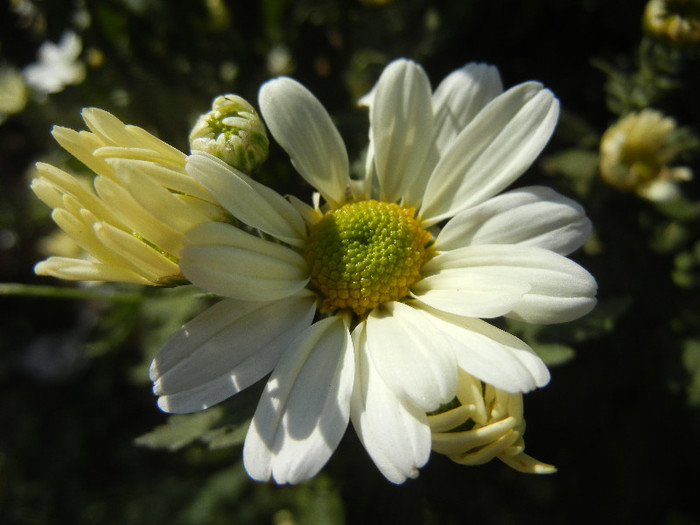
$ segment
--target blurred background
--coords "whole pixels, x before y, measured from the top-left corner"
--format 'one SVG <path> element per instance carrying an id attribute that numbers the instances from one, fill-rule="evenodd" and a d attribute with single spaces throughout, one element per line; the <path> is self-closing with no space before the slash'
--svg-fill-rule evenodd
<path id="1" fill-rule="evenodd" d="M 697 137 L 700 127 L 700 6 L 698 1 L 584 0 L 523 0 L 516 2 L 397 0 L 6 0 L 0 4 L 0 426 L 0 524 L 364 524 L 381 523 L 458 524 L 641 523 L 679 525 L 700 524 L 700 204 Z M 65 250 L 47 209 L 28 189 L 36 160 L 81 169 L 50 137 L 52 124 L 83 130 L 80 108 L 96 105 L 188 152 L 188 130 L 217 94 L 236 93 L 255 103 L 260 84 L 274 75 L 291 75 L 311 89 L 331 112 L 355 159 L 367 144 L 367 116 L 354 102 L 370 89 L 384 65 L 400 56 L 420 61 L 435 87 L 446 74 L 472 60 L 498 65 L 506 87 L 528 80 L 539 80 L 556 93 L 564 108 L 557 132 L 538 162 L 517 184 L 547 184 L 583 203 L 596 228 L 590 242 L 572 257 L 594 274 L 600 285 L 598 309 L 578 322 L 542 328 L 511 323 L 508 328 L 530 343 L 551 364 L 551 385 L 525 396 L 527 453 L 559 467 L 557 474 L 542 476 L 517 473 L 497 460 L 479 467 L 462 467 L 435 453 L 418 478 L 396 487 L 381 477 L 351 429 L 320 476 L 299 486 L 285 487 L 249 481 L 241 465 L 241 441 L 262 385 L 198 415 L 168 417 L 157 409 L 147 376 L 148 362 L 169 335 L 210 301 L 190 288 L 156 289 L 110 284 L 93 286 L 34 276 L 33 265 L 51 252 Z M 309 195 L 276 145 L 259 178 L 284 193 Z"/>

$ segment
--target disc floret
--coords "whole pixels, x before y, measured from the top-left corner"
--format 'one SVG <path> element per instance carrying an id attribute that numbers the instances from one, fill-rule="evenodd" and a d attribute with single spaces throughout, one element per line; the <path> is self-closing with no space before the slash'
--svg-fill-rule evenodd
<path id="1" fill-rule="evenodd" d="M 364 316 L 372 309 L 385 302 L 399 300 L 408 295 L 410 286 L 420 279 L 420 269 L 429 257 L 430 233 L 423 229 L 419 220 L 415 218 L 415 209 L 385 202 L 368 200 L 348 203 L 327 213 L 320 221 L 311 227 L 309 237 L 304 249 L 304 256 L 311 269 L 311 286 L 322 298 L 321 310 L 325 312 L 343 309 L 350 309 L 359 316 Z"/>

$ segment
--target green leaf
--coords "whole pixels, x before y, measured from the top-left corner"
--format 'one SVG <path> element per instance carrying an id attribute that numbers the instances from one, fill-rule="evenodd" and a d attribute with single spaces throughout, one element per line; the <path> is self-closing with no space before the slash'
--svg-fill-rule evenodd
<path id="1" fill-rule="evenodd" d="M 202 441 L 206 442 L 211 450 L 215 450 L 228 447 L 240 445 L 244 442 L 250 422 L 250 420 L 242 424 L 229 424 L 210 430 L 201 436 Z"/>
<path id="2" fill-rule="evenodd" d="M 563 364 L 569 361 L 575 357 L 575 350 L 571 347 L 563 344 L 553 343 L 535 343 L 530 345 L 548 366 L 555 366 Z"/>
<path id="3" fill-rule="evenodd" d="M 683 364 L 690 376 L 690 380 L 687 386 L 688 405 L 695 407 L 700 406 L 700 340 L 689 340 L 684 342 L 684 345 L 682 358 Z"/>
<path id="4" fill-rule="evenodd" d="M 223 415 L 223 409 L 219 407 L 214 407 L 196 414 L 176 415 L 169 416 L 167 423 L 156 427 L 152 430 L 135 439 L 136 444 L 145 447 L 175 451 L 184 447 L 203 437 Z"/>
<path id="5" fill-rule="evenodd" d="M 554 174 L 560 174 L 569 177 L 576 178 L 589 179 L 595 177 L 598 171 L 598 152 L 579 149 L 569 149 L 547 157 L 542 162 L 542 167 L 547 173 Z"/>

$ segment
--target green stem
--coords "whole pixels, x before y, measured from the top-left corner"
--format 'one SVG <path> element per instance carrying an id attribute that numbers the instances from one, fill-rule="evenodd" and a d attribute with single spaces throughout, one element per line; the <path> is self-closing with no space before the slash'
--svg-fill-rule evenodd
<path id="1" fill-rule="evenodd" d="M 95 300 L 100 301 L 119 302 L 136 303 L 143 300 L 143 294 L 136 292 L 126 292 L 79 288 L 68 288 L 40 285 L 31 285 L 19 283 L 0 283 L 0 296 L 12 296 L 41 297 L 61 299 Z"/>

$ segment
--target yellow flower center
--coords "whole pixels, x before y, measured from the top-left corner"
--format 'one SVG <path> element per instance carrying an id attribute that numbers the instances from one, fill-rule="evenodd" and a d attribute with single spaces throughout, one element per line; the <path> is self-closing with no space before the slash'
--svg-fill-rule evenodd
<path id="1" fill-rule="evenodd" d="M 391 203 L 368 200 L 348 203 L 329 212 L 317 223 L 311 227 L 310 234 L 304 249 L 304 256 L 311 269 L 311 286 L 324 299 L 321 310 L 325 312 L 340 309 L 351 309 L 360 317 L 382 303 L 400 299 L 408 295 L 409 287 L 420 279 L 420 269 L 429 257 L 428 245 L 431 237 L 416 218 L 414 209 Z"/>

